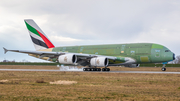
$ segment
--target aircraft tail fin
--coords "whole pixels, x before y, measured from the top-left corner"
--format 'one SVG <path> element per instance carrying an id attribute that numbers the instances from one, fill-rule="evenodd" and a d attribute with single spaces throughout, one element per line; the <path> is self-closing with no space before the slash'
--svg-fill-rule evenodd
<path id="1" fill-rule="evenodd" d="M 26 19 L 24 20 L 28 30 L 33 43 L 36 50 L 41 50 L 50 48 L 54 48 L 55 47 L 45 34 L 35 22 L 31 19 Z"/>
<path id="2" fill-rule="evenodd" d="M 9 51 L 7 49 L 3 47 L 4 51 L 4 55 L 5 54 Z"/>

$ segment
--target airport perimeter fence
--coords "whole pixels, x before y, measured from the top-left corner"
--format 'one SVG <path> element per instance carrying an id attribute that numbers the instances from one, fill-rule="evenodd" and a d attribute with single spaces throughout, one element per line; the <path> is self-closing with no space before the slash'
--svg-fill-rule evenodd
<path id="1" fill-rule="evenodd" d="M 42 62 L 0 62 L 0 65 L 37 65 L 41 66 L 39 65 L 48 66 L 53 66 L 62 65 L 58 63 L 54 63 Z M 164 65 L 162 64 L 140 64 L 140 67 L 161 67 Z M 180 67 L 180 64 L 166 64 L 166 67 Z"/>

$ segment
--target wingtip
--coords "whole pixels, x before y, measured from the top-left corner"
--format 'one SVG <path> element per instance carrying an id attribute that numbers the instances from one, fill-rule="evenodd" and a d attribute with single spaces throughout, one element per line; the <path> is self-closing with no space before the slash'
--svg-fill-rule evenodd
<path id="1" fill-rule="evenodd" d="M 9 51 L 7 49 L 3 47 L 4 51 L 4 55 L 5 54 Z"/>

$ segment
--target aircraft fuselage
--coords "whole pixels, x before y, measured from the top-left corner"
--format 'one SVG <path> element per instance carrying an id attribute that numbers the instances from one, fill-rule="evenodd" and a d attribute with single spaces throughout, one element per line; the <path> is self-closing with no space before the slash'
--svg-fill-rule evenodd
<path id="1" fill-rule="evenodd" d="M 120 58 L 123 57 L 130 57 L 134 59 L 135 59 L 137 64 L 146 63 L 155 63 L 168 62 L 174 60 L 175 56 L 174 55 L 169 49 L 164 46 L 158 44 L 146 43 L 135 43 L 131 44 L 118 44 L 100 45 L 91 45 L 75 46 L 57 47 L 50 50 L 48 51 L 59 52 L 64 52 L 75 53 L 92 54 L 108 56 L 112 56 Z M 110 61 L 110 64 L 117 64 L 123 62 L 121 61 Z"/>

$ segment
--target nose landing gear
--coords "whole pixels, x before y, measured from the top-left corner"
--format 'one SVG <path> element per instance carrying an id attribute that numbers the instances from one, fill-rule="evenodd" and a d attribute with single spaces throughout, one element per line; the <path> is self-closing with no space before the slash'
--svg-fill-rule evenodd
<path id="1" fill-rule="evenodd" d="M 163 66 L 161 70 L 164 71 L 166 71 L 165 65 L 167 64 L 165 63 L 163 63 Z"/>
<path id="2" fill-rule="evenodd" d="M 164 67 L 160 70 L 165 71 L 166 71 L 166 67 L 165 69 Z"/>

